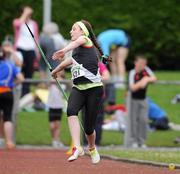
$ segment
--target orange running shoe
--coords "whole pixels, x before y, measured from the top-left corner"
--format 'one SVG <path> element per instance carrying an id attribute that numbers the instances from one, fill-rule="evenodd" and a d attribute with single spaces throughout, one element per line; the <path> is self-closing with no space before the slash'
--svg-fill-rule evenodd
<path id="1" fill-rule="evenodd" d="M 77 149 L 77 147 L 73 147 L 72 151 L 72 155 L 68 158 L 69 163 L 70 162 L 75 160 L 79 157 L 77 156 L 83 156 L 84 155 L 84 151 L 82 147 L 78 147 Z"/>

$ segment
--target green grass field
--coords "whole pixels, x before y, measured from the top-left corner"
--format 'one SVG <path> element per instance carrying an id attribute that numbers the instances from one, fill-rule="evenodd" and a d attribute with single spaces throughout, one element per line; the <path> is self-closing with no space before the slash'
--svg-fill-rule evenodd
<path id="1" fill-rule="evenodd" d="M 43 111 L 39 112 L 21 112 L 18 118 L 17 127 L 17 143 L 20 144 L 45 145 L 50 145 L 51 141 L 49 130 L 48 119 L 48 113 Z M 180 86 L 176 85 L 166 85 L 154 84 L 149 86 L 148 92 L 148 96 L 150 97 L 166 111 L 171 122 L 175 123 L 180 124 L 180 109 L 179 104 L 171 104 L 171 100 L 176 94 L 180 93 Z M 143 153 L 143 151 L 123 151 L 116 152 L 107 150 L 101 152 L 104 154 L 110 154 L 127 158 L 132 158 L 148 160 L 157 160 L 161 162 L 172 162 L 179 163 L 180 159 L 179 158 L 179 151 L 175 152 L 169 152 L 165 153 L 153 151 L 152 153 L 150 152 Z M 151 147 L 180 147 L 180 145 L 173 144 L 173 140 L 178 136 L 180 136 L 180 132 L 176 131 L 169 130 L 167 131 L 162 131 L 148 132 L 147 145 Z M 108 145 L 123 145 L 123 133 L 112 131 L 104 131 L 103 133 L 101 145 L 103 146 Z M 69 145 L 71 140 L 70 139 L 69 130 L 67 124 L 67 119 L 65 113 L 62 120 L 61 135 L 61 139 L 65 145 Z M 155 72 L 159 80 L 180 80 L 180 72 Z M 119 90 L 117 94 L 117 103 L 124 103 L 124 95 L 125 91 Z M 174 158 L 174 161 L 170 158 Z"/>
<path id="2" fill-rule="evenodd" d="M 121 150 L 114 150 L 110 149 L 112 150 L 100 150 L 100 153 L 104 155 L 109 155 L 119 157 L 122 159 L 140 160 L 147 161 L 155 162 L 168 163 L 180 164 L 180 151 L 162 150 L 127 150 L 128 149 L 124 150 L 120 149 Z"/>

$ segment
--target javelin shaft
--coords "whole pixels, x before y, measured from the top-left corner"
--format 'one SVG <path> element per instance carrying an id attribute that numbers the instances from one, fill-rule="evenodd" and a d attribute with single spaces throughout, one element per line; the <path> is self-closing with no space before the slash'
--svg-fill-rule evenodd
<path id="1" fill-rule="evenodd" d="M 27 24 L 28 23 L 25 23 L 33 39 L 35 43 L 38 48 L 38 49 L 40 52 L 40 53 L 44 60 L 50 71 L 51 73 L 52 69 L 52 68 L 45 55 L 40 46 L 35 39 L 34 36 L 29 27 Z M 55 78 L 56 82 L 57 83 L 59 88 L 66 100 L 67 102 L 68 99 L 66 94 L 62 88 L 60 82 L 56 79 Z"/>
<path id="2" fill-rule="evenodd" d="M 62 88 L 60 82 L 56 79 L 55 78 L 57 85 L 58 83 L 58 86 L 63 95 L 66 100 L 67 102 L 68 100 L 67 95 L 66 94 Z"/>

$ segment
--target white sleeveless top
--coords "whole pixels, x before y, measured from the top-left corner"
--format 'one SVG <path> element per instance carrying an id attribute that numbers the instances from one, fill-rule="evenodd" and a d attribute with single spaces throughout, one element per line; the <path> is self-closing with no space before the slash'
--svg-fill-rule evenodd
<path id="1" fill-rule="evenodd" d="M 32 37 L 29 31 L 28 30 L 27 25 L 26 27 L 25 23 L 21 25 L 20 28 L 19 34 L 17 42 L 17 48 L 19 48 L 27 51 L 30 50 L 35 50 L 36 46 Z M 34 32 L 33 22 L 30 21 L 27 23 L 29 27 L 33 34 Z"/>

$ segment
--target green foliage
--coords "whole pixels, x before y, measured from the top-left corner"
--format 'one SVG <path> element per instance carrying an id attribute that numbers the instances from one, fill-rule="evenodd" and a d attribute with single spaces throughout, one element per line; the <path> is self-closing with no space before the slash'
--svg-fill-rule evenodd
<path id="1" fill-rule="evenodd" d="M 23 1 L 25 0 L 13 0 L 15 1 L 9 0 L 5 0 L 7 1 L 1 1 L 1 8 L 0 6 L 1 12 L 0 19 L 1 33 L 0 40 L 2 41 L 6 35 L 13 35 L 13 30 L 12 25 L 13 19 L 19 17 L 20 15 L 20 8 L 24 5 L 30 5 L 34 10 L 33 18 L 38 21 L 38 24 L 41 25 L 42 25 L 42 1 L 38 0 L 38 1 L 29 0 Z"/>
<path id="2" fill-rule="evenodd" d="M 178 47 L 180 43 L 180 33 L 179 29 L 180 17 L 180 0 L 163 0 L 159 1 L 155 0 L 148 1 L 144 0 L 138 0 L 134 1 L 130 0 L 98 0 L 94 1 L 82 0 L 52 0 L 52 20 L 59 24 L 61 33 L 68 39 L 70 39 L 69 32 L 73 23 L 78 20 L 83 19 L 90 21 L 93 26 L 96 35 L 97 35 L 104 30 L 111 28 L 121 28 L 127 31 L 132 40 L 132 44 L 129 58 L 127 61 L 128 68 L 132 66 L 132 60 L 135 54 L 139 52 L 143 53 L 148 57 L 151 66 L 155 68 L 168 69 L 176 69 L 180 68 L 178 61 L 180 54 Z M 42 27 L 43 9 L 43 1 L 26 0 L 26 2 L 23 0 L 7 0 L 1 2 L 1 14 L 0 19 L 1 33 L 0 40 L 2 40 L 6 34 L 13 34 L 12 24 L 12 20 L 19 15 L 19 8 L 21 5 L 28 4 L 32 6 L 34 10 L 33 18 L 38 21 L 40 31 Z"/>

